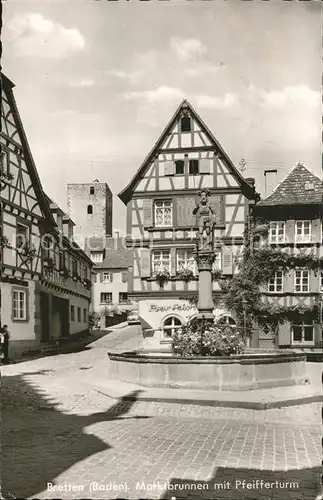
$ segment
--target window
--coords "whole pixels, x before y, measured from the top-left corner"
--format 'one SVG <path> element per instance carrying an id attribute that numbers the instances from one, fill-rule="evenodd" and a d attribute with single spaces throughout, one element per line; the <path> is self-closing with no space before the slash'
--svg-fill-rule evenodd
<path id="1" fill-rule="evenodd" d="M 160 200 L 154 202 L 154 210 L 155 222 L 155 226 L 166 227 L 171 227 L 173 223 L 172 218 L 172 201 L 170 200 Z"/>
<path id="2" fill-rule="evenodd" d="M 50 258 L 51 254 L 51 251 L 53 247 L 53 243 L 52 239 L 48 236 L 46 236 L 43 241 L 43 245 L 44 255 L 45 258 Z"/>
<path id="3" fill-rule="evenodd" d="M 77 276 L 77 264 L 76 260 L 73 260 L 72 263 L 72 273 L 73 277 Z"/>
<path id="4" fill-rule="evenodd" d="M 87 214 L 93 214 L 93 206 L 92 205 L 88 205 L 87 208 Z"/>
<path id="5" fill-rule="evenodd" d="M 175 316 L 171 316 L 166 319 L 163 324 L 163 334 L 165 338 L 171 338 L 175 331 L 181 328 L 182 324 L 181 320 L 177 317 Z"/>
<path id="6" fill-rule="evenodd" d="M 189 159 L 189 174 L 193 174 L 194 175 L 199 173 L 199 160 L 195 159 L 191 159 L 190 161 Z"/>
<path id="7" fill-rule="evenodd" d="M 219 326 L 227 326 L 236 327 L 236 323 L 234 319 L 229 315 L 223 315 L 217 320 L 216 324 Z"/>
<path id="8" fill-rule="evenodd" d="M 65 265 L 65 254 L 62 252 L 60 252 L 59 255 L 59 269 L 62 270 L 64 269 Z"/>
<path id="9" fill-rule="evenodd" d="M 102 282 L 108 283 L 112 283 L 113 281 L 113 273 L 111 272 L 103 272 L 102 275 Z"/>
<path id="10" fill-rule="evenodd" d="M 102 292 L 100 295 L 100 303 L 103 304 L 111 304 L 112 302 L 112 292 Z"/>
<path id="11" fill-rule="evenodd" d="M 285 243 L 285 222 L 271 222 L 270 225 L 270 243 Z"/>
<path id="12" fill-rule="evenodd" d="M 180 127 L 181 132 L 190 132 L 191 130 L 191 121 L 190 117 L 186 116 L 185 116 L 181 118 Z"/>
<path id="13" fill-rule="evenodd" d="M 103 252 L 91 252 L 90 257 L 92 261 L 96 263 L 99 263 L 103 262 Z"/>
<path id="14" fill-rule="evenodd" d="M 314 344 L 314 318 L 310 315 L 306 315 L 308 316 L 301 317 L 293 322 L 292 327 L 292 344 Z"/>
<path id="15" fill-rule="evenodd" d="M 120 292 L 119 295 L 119 303 L 127 303 L 128 301 L 128 294 L 124 292 Z"/>
<path id="16" fill-rule="evenodd" d="M 314 183 L 312 182 L 305 182 L 305 191 L 310 191 L 314 190 Z"/>
<path id="17" fill-rule="evenodd" d="M 13 290 L 12 300 L 13 302 L 12 306 L 13 316 L 13 320 L 16 321 L 27 321 L 27 291 L 23 290 Z"/>
<path id="18" fill-rule="evenodd" d="M 9 156 L 8 152 L 4 151 L 3 150 L 0 154 L 0 169 L 5 173 L 3 174 L 8 174 L 10 173 L 9 168 Z"/>
<path id="19" fill-rule="evenodd" d="M 81 322 L 81 309 L 79 306 L 77 309 L 77 318 L 78 322 Z"/>
<path id="20" fill-rule="evenodd" d="M 294 291 L 300 293 L 305 292 L 309 292 L 309 270 L 301 269 L 303 270 L 295 270 L 294 281 Z"/>
<path id="21" fill-rule="evenodd" d="M 190 269 L 194 274 L 196 270 L 195 261 L 192 250 L 188 249 L 178 249 L 176 255 L 176 271 L 180 271 L 184 269 Z"/>
<path id="22" fill-rule="evenodd" d="M 280 293 L 283 292 L 283 271 L 276 271 L 273 276 L 269 279 L 268 284 L 268 292 L 276 293 Z"/>
<path id="23" fill-rule="evenodd" d="M 92 185 L 90 188 L 90 195 L 93 195 L 94 193 L 94 188 Z"/>
<path id="24" fill-rule="evenodd" d="M 29 243 L 29 230 L 28 226 L 22 225 L 24 224 L 17 223 L 16 230 L 16 248 L 21 248 L 25 246 L 25 245 Z"/>
<path id="25" fill-rule="evenodd" d="M 75 319 L 75 306 L 73 305 L 71 305 L 71 321 L 73 321 L 74 323 Z"/>
<path id="26" fill-rule="evenodd" d="M 323 270 L 321 270 L 320 277 L 320 291 L 323 292 Z"/>
<path id="27" fill-rule="evenodd" d="M 83 309 L 83 322 L 86 323 L 87 321 L 87 310 L 85 309 Z"/>
<path id="28" fill-rule="evenodd" d="M 170 251 L 168 250 L 154 250 L 152 256 L 152 271 L 153 275 L 160 271 L 165 271 L 170 272 Z"/>
<path id="29" fill-rule="evenodd" d="M 175 174 L 178 175 L 183 175 L 184 173 L 184 164 L 185 166 L 184 160 L 176 160 L 175 163 Z"/>
<path id="30" fill-rule="evenodd" d="M 296 221 L 295 226 L 295 242 L 298 243 L 307 243 L 311 241 L 311 221 Z"/>

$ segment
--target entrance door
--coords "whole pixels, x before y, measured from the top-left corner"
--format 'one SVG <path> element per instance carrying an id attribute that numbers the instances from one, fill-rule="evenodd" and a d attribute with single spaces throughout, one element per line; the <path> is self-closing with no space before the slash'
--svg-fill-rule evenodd
<path id="1" fill-rule="evenodd" d="M 50 318 L 49 299 L 49 295 L 45 293 L 40 292 L 40 305 L 41 327 L 41 342 L 46 342 L 49 340 L 50 336 Z"/>

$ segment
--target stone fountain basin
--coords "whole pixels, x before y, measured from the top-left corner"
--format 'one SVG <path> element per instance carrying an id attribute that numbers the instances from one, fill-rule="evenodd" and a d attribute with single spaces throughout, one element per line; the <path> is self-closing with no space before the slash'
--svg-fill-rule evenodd
<path id="1" fill-rule="evenodd" d="M 298 385 L 310 384 L 306 364 L 306 355 L 301 353 L 287 353 L 277 352 L 261 354 L 248 353 L 223 357 L 186 357 L 174 356 L 169 353 L 147 353 L 139 351 L 117 353 L 109 352 L 108 372 L 110 378 L 143 386 L 227 391 L 242 391 Z"/>

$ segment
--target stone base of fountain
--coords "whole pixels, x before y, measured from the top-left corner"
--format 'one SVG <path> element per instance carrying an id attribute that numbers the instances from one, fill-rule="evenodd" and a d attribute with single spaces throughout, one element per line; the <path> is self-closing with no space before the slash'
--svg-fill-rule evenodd
<path id="1" fill-rule="evenodd" d="M 109 352 L 108 374 L 109 378 L 143 386 L 224 391 L 241 391 L 309 384 L 306 363 L 306 355 L 301 353 L 285 352 L 278 351 L 269 353 L 258 354 L 248 353 L 226 357 L 192 357 L 188 358 L 174 356 L 170 353 L 148 353 L 144 351 L 120 353 Z"/>

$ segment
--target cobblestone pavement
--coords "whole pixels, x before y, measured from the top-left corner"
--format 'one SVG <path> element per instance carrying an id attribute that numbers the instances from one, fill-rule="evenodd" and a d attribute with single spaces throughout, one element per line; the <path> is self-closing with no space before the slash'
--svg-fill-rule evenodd
<path id="1" fill-rule="evenodd" d="M 137 499 L 141 498 L 242 499 L 314 499 L 318 488 L 321 458 L 320 427 L 320 404 L 311 404 L 299 407 L 261 411 L 146 402 L 116 401 L 84 382 L 93 370 L 104 377 L 104 368 L 107 362 L 106 350 L 121 347 L 120 338 L 125 340 L 122 348 L 129 349 L 136 347 L 137 335 L 133 328 L 109 334 L 83 352 L 49 357 L 4 367 L 2 371 L 2 489 L 20 498 L 98 498 L 107 499 L 122 498 Z"/>

